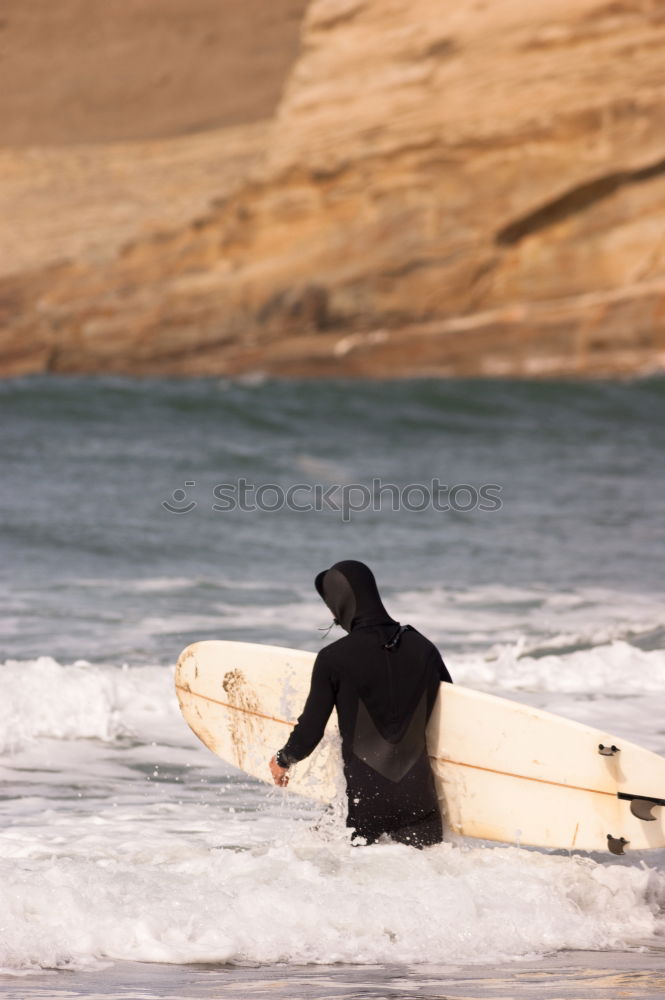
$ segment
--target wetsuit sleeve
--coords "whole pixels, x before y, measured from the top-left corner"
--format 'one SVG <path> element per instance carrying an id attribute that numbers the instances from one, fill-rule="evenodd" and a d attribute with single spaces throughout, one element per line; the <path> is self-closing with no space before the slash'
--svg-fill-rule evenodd
<path id="1" fill-rule="evenodd" d="M 320 741 L 336 700 L 336 688 L 324 658 L 319 653 L 313 667 L 310 691 L 303 710 L 286 744 L 276 755 L 277 763 L 284 768 L 310 755 Z"/>
<path id="2" fill-rule="evenodd" d="M 438 649 L 433 646 L 430 658 L 432 664 L 434 668 L 438 673 L 440 680 L 444 682 L 452 683 L 452 679 L 444 662 Z"/>

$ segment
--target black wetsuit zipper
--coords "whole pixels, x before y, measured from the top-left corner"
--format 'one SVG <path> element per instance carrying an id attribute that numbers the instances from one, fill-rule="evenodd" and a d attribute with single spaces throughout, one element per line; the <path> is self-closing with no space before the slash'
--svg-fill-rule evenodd
<path id="1" fill-rule="evenodd" d="M 396 722 L 396 712 L 394 692 L 393 674 L 391 660 L 391 654 L 386 650 L 384 653 L 386 660 L 388 688 L 389 708 L 391 727 Z"/>

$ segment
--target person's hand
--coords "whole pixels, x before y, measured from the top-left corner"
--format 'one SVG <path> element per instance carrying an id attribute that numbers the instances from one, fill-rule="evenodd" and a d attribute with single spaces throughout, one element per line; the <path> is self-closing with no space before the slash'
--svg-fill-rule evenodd
<path id="1" fill-rule="evenodd" d="M 287 785 L 289 780 L 288 773 L 288 769 L 282 767 L 278 764 L 275 755 L 269 762 L 270 769 L 275 785 L 283 787 Z"/>

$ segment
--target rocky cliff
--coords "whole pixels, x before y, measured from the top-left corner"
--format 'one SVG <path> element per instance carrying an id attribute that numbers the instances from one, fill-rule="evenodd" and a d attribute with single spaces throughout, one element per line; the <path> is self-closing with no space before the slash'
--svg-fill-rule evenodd
<path id="1" fill-rule="evenodd" d="M 0 284 L 3 372 L 31 371 L 165 373 L 234 373 L 252 369 L 297 374 L 616 374 L 665 368 L 665 1 L 481 0 L 462 5 L 433 0 L 312 0 L 302 28 L 301 48 L 270 130 L 266 152 L 248 179 L 194 222 L 126 245 L 116 257 L 101 264 L 82 261 L 7 277 Z"/>
<path id="2" fill-rule="evenodd" d="M 1 0 L 0 21 L 0 147 L 34 147 L 156 140 L 264 120 L 273 114 L 285 77 L 298 52 L 299 26 L 308 0 L 83 0 Z"/>

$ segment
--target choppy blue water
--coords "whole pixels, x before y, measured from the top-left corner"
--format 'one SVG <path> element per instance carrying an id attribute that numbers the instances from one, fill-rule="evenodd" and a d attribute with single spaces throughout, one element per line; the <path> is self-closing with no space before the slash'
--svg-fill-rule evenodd
<path id="1" fill-rule="evenodd" d="M 296 610 L 311 597 L 314 572 L 349 554 L 370 562 L 388 598 L 413 591 L 407 614 L 416 619 L 438 589 L 468 595 L 485 588 L 517 624 L 553 594 L 573 594 L 588 588 L 655 598 L 663 593 L 665 473 L 665 381 L 661 378 L 619 384 L 491 381 L 319 382 L 297 381 L 149 381 L 35 378 L 1 383 L 2 455 L 1 536 L 3 647 L 6 655 L 169 662 L 187 640 L 225 633 L 237 639 L 315 643 L 323 609 Z M 255 486 L 309 484 L 396 484 L 499 486 L 501 510 L 393 511 L 385 492 L 383 509 L 352 512 L 347 523 L 341 511 L 214 511 L 214 487 L 244 480 Z M 464 627 L 439 634 L 448 650 L 468 649 L 469 635 Z M 169 513 L 162 500 L 175 507 L 198 503 L 190 513 Z M 265 490 L 265 506 L 278 502 L 278 493 Z M 457 492 L 458 506 L 466 506 L 472 494 Z M 512 607 L 496 594 L 516 592 Z M 176 490 L 187 491 L 184 503 L 172 500 Z M 314 498 L 301 491 L 295 499 L 302 504 Z M 409 494 L 413 506 L 423 499 L 417 491 Z M 489 596 L 484 607 L 494 614 L 495 604 Z M 364 499 L 357 489 L 351 503 Z"/>
<path id="2" fill-rule="evenodd" d="M 455 679 L 603 726 L 665 753 L 665 583 L 665 378 L 623 382 L 198 380 L 180 381 L 104 378 L 29 378 L 1 382 L 0 617 L 4 694 L 0 712 L 0 859 L 4 932 L 0 966 L 13 969 L 81 965 L 105 957 L 168 961 L 437 961 L 437 948 L 455 961 L 513 957 L 564 948 L 613 947 L 650 935 L 662 925 L 665 884 L 657 855 L 646 866 L 450 844 L 422 855 L 390 844 L 353 854 L 340 830 L 311 830 L 316 811 L 231 772 L 194 741 L 178 715 L 170 684 L 177 653 L 192 640 L 219 637 L 318 648 L 330 617 L 312 589 L 315 572 L 341 558 L 361 558 L 373 566 L 389 610 L 437 640 Z M 326 495 L 323 509 L 239 509 L 241 481 L 249 504 L 276 507 L 292 487 L 300 507 Z M 381 903 L 397 891 L 401 900 L 399 916 Z M 423 906 L 437 931 L 422 939 Z M 438 509 L 425 504 L 438 482 Z"/>

